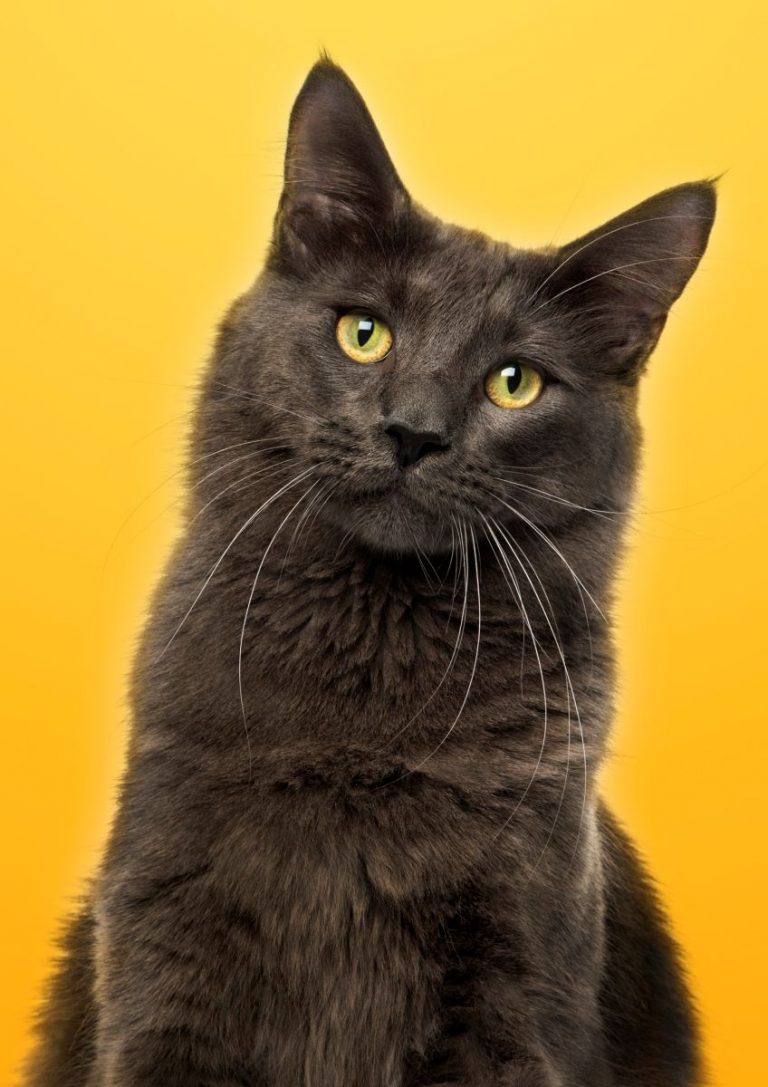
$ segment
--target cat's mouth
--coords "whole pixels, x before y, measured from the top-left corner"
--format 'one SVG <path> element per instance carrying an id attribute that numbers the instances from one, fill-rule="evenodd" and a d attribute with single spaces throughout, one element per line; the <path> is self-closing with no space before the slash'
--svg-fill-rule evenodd
<path id="1" fill-rule="evenodd" d="M 391 515 L 411 516 L 420 512 L 435 517 L 434 487 L 429 487 L 424 481 L 399 473 L 384 480 L 366 481 L 362 484 L 352 483 L 343 491 L 344 501 L 353 511 L 372 508 L 390 511 Z"/>
<path id="2" fill-rule="evenodd" d="M 401 476 L 369 486 L 345 488 L 343 497 L 336 497 L 329 505 L 329 512 L 333 520 L 360 541 L 377 550 L 400 553 L 414 553 L 418 550 L 436 553 L 450 549 L 452 538 L 450 512 L 436 501 L 433 488 L 427 487 L 423 481 L 411 480 Z"/>

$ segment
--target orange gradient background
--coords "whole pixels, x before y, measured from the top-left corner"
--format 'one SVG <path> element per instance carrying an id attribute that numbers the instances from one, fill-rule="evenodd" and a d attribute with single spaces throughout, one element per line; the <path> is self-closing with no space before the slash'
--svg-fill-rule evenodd
<path id="1" fill-rule="evenodd" d="M 177 526 L 179 466 L 194 384 L 220 313 L 259 270 L 277 197 L 288 108 L 307 69 L 325 47 L 360 85 L 410 191 L 437 214 L 524 245 L 565 241 L 669 184 L 725 172 L 710 250 L 668 324 L 642 393 L 647 449 L 636 527 L 621 578 L 618 636 L 622 664 L 618 719 L 604 788 L 651 862 L 686 954 L 705 1025 L 712 1082 L 720 1087 L 760 1083 L 765 1073 L 768 887 L 764 860 L 766 828 L 766 604 L 768 369 L 766 284 L 768 163 L 766 137 L 768 17 L 764 4 L 514 0 L 465 8 L 431 3 L 263 3 L 241 0 L 33 1 L 6 6 L 0 40 L 3 296 L 1 716 L 0 793 L 3 858 L 0 1084 L 13 1084 L 59 920 L 97 861 L 111 812 L 126 736 L 125 676 L 147 598 Z"/>

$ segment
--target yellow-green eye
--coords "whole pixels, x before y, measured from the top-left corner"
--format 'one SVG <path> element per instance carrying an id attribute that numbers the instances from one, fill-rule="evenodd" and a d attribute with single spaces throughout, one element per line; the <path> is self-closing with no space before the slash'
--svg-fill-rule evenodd
<path id="1" fill-rule="evenodd" d="M 518 362 L 510 362 L 496 368 L 489 373 L 485 382 L 485 390 L 491 401 L 499 407 L 507 409 L 523 408 L 534 402 L 540 395 L 544 387 L 544 381 L 542 375 L 530 365 Z"/>
<path id="2" fill-rule="evenodd" d="M 336 336 L 340 347 L 349 357 L 360 363 L 375 363 L 381 361 L 390 350 L 393 340 L 392 333 L 385 323 L 372 315 L 359 312 L 353 312 L 341 316 L 336 326 Z"/>

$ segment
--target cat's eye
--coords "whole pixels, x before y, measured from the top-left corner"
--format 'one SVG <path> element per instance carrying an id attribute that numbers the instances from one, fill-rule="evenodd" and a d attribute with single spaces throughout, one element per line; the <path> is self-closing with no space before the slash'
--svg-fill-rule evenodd
<path id="1" fill-rule="evenodd" d="M 388 354 L 393 342 L 393 336 L 388 326 L 381 320 L 373 315 L 361 312 L 349 312 L 339 318 L 336 328 L 336 340 L 344 353 L 357 362 L 367 364 L 379 362 Z"/>
<path id="2" fill-rule="evenodd" d="M 500 408 L 509 409 L 523 408 L 533 403 L 542 393 L 544 386 L 544 380 L 540 372 L 528 364 L 521 362 L 508 362 L 492 370 L 485 379 L 485 390 L 490 400 Z"/>

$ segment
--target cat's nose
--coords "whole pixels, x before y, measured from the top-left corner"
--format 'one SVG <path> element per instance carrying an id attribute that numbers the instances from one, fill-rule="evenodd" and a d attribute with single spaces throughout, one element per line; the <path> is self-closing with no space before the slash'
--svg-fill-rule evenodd
<path id="1" fill-rule="evenodd" d="M 428 454 L 447 450 L 450 444 L 441 433 L 433 431 L 414 430 L 402 423 L 392 422 L 385 426 L 385 432 L 393 441 L 395 448 L 395 456 L 400 468 L 406 468 L 417 463 Z"/>

